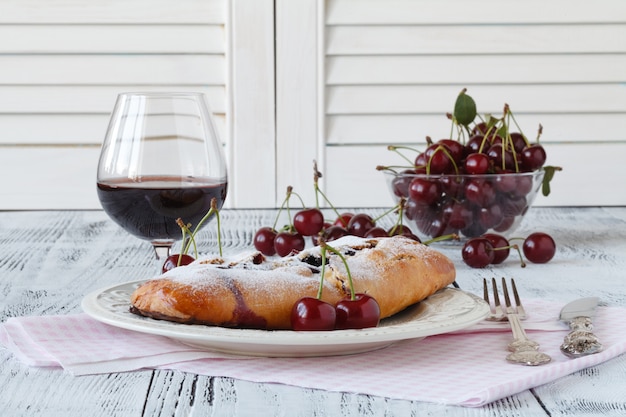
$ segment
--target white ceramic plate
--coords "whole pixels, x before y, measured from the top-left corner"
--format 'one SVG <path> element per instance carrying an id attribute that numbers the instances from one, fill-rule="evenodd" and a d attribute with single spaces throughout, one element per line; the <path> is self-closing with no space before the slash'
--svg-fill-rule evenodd
<path id="1" fill-rule="evenodd" d="M 382 348 L 402 340 L 415 339 L 464 329 L 482 320 L 490 312 L 487 304 L 475 295 L 452 288 L 445 288 L 421 302 L 389 318 L 382 320 L 378 327 L 354 330 L 299 332 L 284 330 L 271 331 L 247 329 L 237 329 L 211 326 L 182 324 L 146 318 L 130 313 L 130 294 L 142 281 L 121 284 L 91 293 L 82 300 L 82 309 L 96 320 L 118 327 L 151 334 L 166 336 L 197 347 L 239 355 L 276 357 L 298 357 L 340 355 L 364 352 Z"/>

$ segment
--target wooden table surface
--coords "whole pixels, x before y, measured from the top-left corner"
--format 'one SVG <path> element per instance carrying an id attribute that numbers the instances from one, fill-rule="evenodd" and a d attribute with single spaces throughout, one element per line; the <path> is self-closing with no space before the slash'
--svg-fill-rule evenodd
<path id="1" fill-rule="evenodd" d="M 626 416 L 626 355 L 480 408 L 467 408 L 427 403 L 393 400 L 373 396 L 328 392 L 275 384 L 261 384 L 227 378 L 209 377 L 172 371 L 148 371 L 76 377 L 57 369 L 30 368 L 16 360 L 7 350 L 0 348 L 0 416 L 24 416 L 212 416 L 284 415 L 288 416 L 437 415 L 458 416 L 548 416 L 581 415 Z M 16 316 L 79 313 L 81 300 L 87 293 L 117 283 L 151 277 L 156 265 L 149 245 L 127 234 L 99 211 L 0 212 L 0 321 Z M 546 265 L 530 264 L 523 270 L 513 256 L 502 265 L 482 270 L 472 269 L 462 264 L 459 247 L 445 245 L 437 247 L 457 263 L 459 285 L 466 290 L 480 294 L 482 277 L 514 276 L 524 298 L 538 297 L 566 302 L 583 296 L 599 296 L 607 306 L 626 306 L 626 207 L 596 207 L 592 208 L 532 208 L 517 236 L 523 236 L 534 231 L 546 231 L 554 237 L 558 247 L 556 257 Z M 251 248 L 252 237 L 257 228 L 273 224 L 276 212 L 272 210 L 225 210 L 221 213 L 224 251 L 233 252 Z M 202 252 L 215 252 L 216 232 L 214 222 L 201 233 Z M 369 214 L 379 214 L 383 211 L 368 209 Z"/>

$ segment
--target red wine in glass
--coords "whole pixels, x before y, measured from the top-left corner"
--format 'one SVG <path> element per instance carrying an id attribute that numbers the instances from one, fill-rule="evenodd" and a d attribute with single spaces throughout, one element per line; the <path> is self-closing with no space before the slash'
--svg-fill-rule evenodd
<path id="1" fill-rule="evenodd" d="M 197 225 L 210 209 L 211 200 L 215 197 L 220 210 L 226 197 L 227 189 L 227 184 L 223 179 L 197 178 L 185 180 L 181 178 L 163 177 L 148 177 L 137 183 L 126 180 L 115 180 L 97 183 L 97 192 L 104 211 L 117 223 L 128 232 L 141 239 L 154 240 L 178 240 L 181 236 L 181 230 L 176 221 L 179 217 L 186 223 Z"/>

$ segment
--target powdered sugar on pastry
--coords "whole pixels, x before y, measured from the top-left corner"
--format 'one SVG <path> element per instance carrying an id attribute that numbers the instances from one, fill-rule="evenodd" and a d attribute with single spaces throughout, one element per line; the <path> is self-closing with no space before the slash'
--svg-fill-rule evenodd
<path id="1" fill-rule="evenodd" d="M 149 281 L 137 289 L 131 299 L 133 312 L 155 318 L 191 323 L 271 329 L 289 329 L 291 308 L 303 296 L 315 297 L 319 288 L 321 264 L 321 249 L 316 247 L 296 255 L 284 258 L 266 258 L 257 252 L 234 259 L 217 259 L 197 261 L 187 266 L 172 269 L 157 279 Z M 455 271 L 450 260 L 440 253 L 422 244 L 403 237 L 369 239 L 347 236 L 328 244 L 343 254 L 348 263 L 356 291 L 371 294 L 381 306 L 381 318 L 387 317 L 425 298 L 454 281 Z M 327 251 L 327 261 L 322 298 L 333 304 L 350 294 L 346 268 L 339 256 Z"/>

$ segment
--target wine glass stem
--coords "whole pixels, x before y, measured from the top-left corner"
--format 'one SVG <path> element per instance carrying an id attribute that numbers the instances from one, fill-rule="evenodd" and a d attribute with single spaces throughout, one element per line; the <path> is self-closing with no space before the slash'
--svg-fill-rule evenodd
<path id="1" fill-rule="evenodd" d="M 170 255 L 171 249 L 171 244 L 153 244 L 153 246 L 155 253 L 157 261 L 161 262 L 161 263 L 165 261 L 166 258 Z"/>

